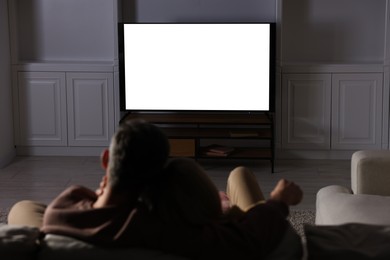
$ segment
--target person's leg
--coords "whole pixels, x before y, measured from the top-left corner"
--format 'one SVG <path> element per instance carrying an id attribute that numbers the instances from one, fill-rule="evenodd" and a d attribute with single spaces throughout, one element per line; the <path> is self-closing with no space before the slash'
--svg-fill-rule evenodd
<path id="1" fill-rule="evenodd" d="M 256 178 L 252 172 L 248 168 L 240 166 L 234 169 L 230 174 L 228 178 L 227 185 L 226 193 L 230 200 L 232 206 L 235 205 L 241 209 L 241 210 L 246 211 L 254 205 L 260 202 L 264 201 L 264 196 L 257 182 Z"/>
<path id="2" fill-rule="evenodd" d="M 264 196 L 253 173 L 248 168 L 242 167 L 236 167 L 230 174 L 228 178 L 227 189 L 227 193 L 232 205 L 235 205 L 243 211 L 246 211 L 255 205 L 264 202 Z M 284 235 L 282 240 L 277 247 L 266 259 L 302 259 L 303 255 L 303 251 L 301 238 L 289 223 L 288 227 Z"/>
<path id="3" fill-rule="evenodd" d="M 8 215 L 8 224 L 15 225 L 24 225 L 36 227 L 40 228 L 42 225 L 43 217 L 45 210 L 47 206 L 41 203 L 36 202 L 27 200 L 23 200 L 15 204 L 11 209 Z"/>

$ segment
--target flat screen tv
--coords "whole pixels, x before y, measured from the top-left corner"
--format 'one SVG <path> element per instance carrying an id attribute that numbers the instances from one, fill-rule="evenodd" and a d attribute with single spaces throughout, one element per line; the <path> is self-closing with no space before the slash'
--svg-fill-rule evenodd
<path id="1" fill-rule="evenodd" d="M 122 111 L 149 112 L 191 111 L 202 112 L 274 112 L 275 54 L 275 23 L 120 23 L 119 29 L 120 85 L 120 103 Z"/>

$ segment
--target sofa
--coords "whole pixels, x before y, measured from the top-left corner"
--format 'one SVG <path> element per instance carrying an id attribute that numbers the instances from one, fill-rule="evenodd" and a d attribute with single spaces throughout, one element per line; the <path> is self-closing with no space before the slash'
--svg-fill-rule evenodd
<path id="1" fill-rule="evenodd" d="M 315 225 L 305 225 L 305 234 L 307 238 L 307 244 L 308 258 L 317 260 L 326 259 L 390 259 L 390 150 L 362 150 L 354 153 L 351 158 L 351 188 L 338 185 L 332 185 L 324 187 L 318 191 L 316 199 L 316 212 Z"/>
<path id="2" fill-rule="evenodd" d="M 318 225 L 338 225 L 348 223 L 356 223 L 382 225 L 390 225 L 390 151 L 386 150 L 362 150 L 354 153 L 351 158 L 351 188 L 337 185 L 326 186 L 318 191 L 316 199 L 316 216 L 315 223 Z"/>
<path id="3" fill-rule="evenodd" d="M 177 256 L 169 255 L 159 251 L 138 248 L 124 249 L 109 249 L 99 248 L 87 243 L 69 237 L 57 235 L 47 235 L 42 237 L 38 228 L 33 227 L 4 224 L 0 226 L 0 259 L 25 260 L 70 260 L 83 260 L 87 259 L 102 260 L 112 259 L 119 260 L 132 260 L 130 259 L 145 260 L 155 259 L 162 260 L 184 260 L 184 258 Z"/>
<path id="4" fill-rule="evenodd" d="M 38 228 L 26 226 L 1 224 L 0 227 L 0 259 L 25 260 L 84 260 L 88 259 L 99 260 L 108 260 L 106 259 L 120 260 L 186 260 L 186 258 L 167 254 L 160 251 L 140 248 L 116 249 L 101 248 L 85 242 L 70 237 L 52 234 L 42 235 Z M 286 259 L 297 260 L 302 260 L 302 246 L 301 239 L 297 236 L 295 232 L 288 232 L 282 242 L 278 247 L 266 260 L 282 260 Z"/>
<path id="5" fill-rule="evenodd" d="M 390 259 L 390 254 L 388 245 L 390 240 L 390 229 L 387 227 L 366 225 L 362 224 L 344 224 L 346 225 L 328 226 L 315 226 L 309 225 L 305 227 L 306 238 L 301 242 L 287 236 L 282 244 L 267 260 L 294 260 L 349 259 L 359 260 L 360 259 Z M 112 259 L 119 260 L 184 260 L 186 259 L 178 256 L 169 255 L 159 251 L 139 248 L 123 249 L 110 249 L 100 248 L 73 238 L 57 235 L 48 235 L 42 236 L 37 228 L 25 226 L 9 225 L 4 224 L 0 226 L 0 259 L 25 260 L 83 260 L 87 259 L 102 260 Z M 303 257 L 299 257 L 294 253 L 302 246 L 306 249 Z M 352 240 L 360 236 L 357 243 L 351 243 Z M 362 245 L 360 241 L 364 242 Z"/>

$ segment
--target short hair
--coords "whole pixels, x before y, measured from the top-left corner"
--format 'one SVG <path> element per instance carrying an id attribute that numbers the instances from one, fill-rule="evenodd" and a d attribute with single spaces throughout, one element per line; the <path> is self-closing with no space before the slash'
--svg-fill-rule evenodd
<path id="1" fill-rule="evenodd" d="M 169 143 L 167 137 L 160 128 L 153 124 L 142 120 L 126 120 L 122 122 L 112 138 L 109 150 L 109 163 L 110 185 L 113 190 L 118 191 L 126 191 L 131 187 L 136 186 L 141 189 L 159 175 L 168 160 L 169 152 Z"/>

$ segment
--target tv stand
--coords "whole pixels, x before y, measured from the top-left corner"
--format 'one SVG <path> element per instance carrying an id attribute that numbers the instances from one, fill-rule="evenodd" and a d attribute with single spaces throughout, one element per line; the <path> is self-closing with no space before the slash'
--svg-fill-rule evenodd
<path id="1" fill-rule="evenodd" d="M 226 114 L 179 113 L 130 113 L 125 116 L 123 120 L 132 119 L 142 119 L 160 126 L 168 136 L 171 147 L 171 157 L 191 157 L 197 159 L 254 159 L 269 160 L 271 163 L 271 172 L 274 173 L 274 123 L 273 116 L 268 113 Z M 233 140 L 247 140 L 242 142 L 258 141 L 263 140 L 267 144 L 259 146 L 246 145 L 230 146 L 234 149 L 231 153 L 224 155 L 209 155 L 209 146 L 204 144 L 204 142 L 211 141 L 218 145 L 224 141 L 230 142 Z"/>

